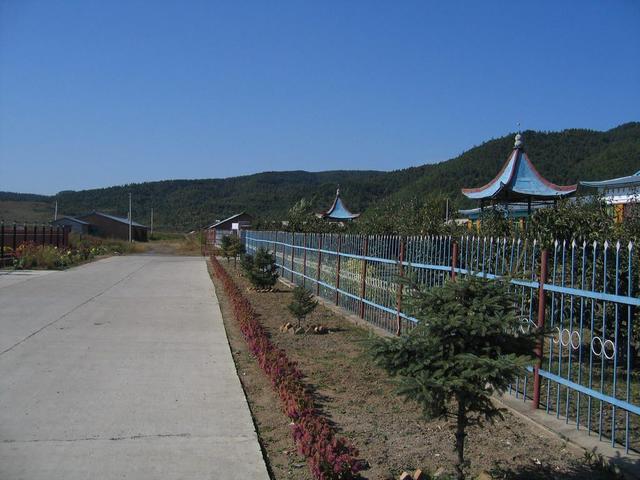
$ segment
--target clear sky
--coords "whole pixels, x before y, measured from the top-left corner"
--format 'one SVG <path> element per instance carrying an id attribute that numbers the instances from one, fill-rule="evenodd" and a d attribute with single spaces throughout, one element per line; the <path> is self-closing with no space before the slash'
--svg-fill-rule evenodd
<path id="1" fill-rule="evenodd" d="M 46 193 L 160 179 L 225 177 L 270 170 L 393 169 L 445 160 L 488 139 L 514 131 L 519 120 L 523 129 L 554 130 L 577 127 L 604 130 L 625 122 L 640 120 L 640 1 L 444 1 L 318 1 L 73 0 L 0 0 L 0 190 Z"/>

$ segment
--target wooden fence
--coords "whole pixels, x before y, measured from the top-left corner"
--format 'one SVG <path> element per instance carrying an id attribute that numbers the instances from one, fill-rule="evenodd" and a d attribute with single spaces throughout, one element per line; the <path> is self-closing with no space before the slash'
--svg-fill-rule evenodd
<path id="1" fill-rule="evenodd" d="M 70 229 L 66 227 L 47 225 L 29 225 L 25 224 L 19 225 L 15 223 L 6 226 L 4 222 L 0 222 L 0 267 L 6 266 L 12 262 L 20 245 L 27 243 L 32 243 L 36 245 L 50 245 L 59 248 L 66 248 L 69 244 L 69 235 Z"/>

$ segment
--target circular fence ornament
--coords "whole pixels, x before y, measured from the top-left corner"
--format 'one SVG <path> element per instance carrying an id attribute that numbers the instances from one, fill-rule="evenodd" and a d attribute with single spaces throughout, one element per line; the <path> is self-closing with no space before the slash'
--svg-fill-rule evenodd
<path id="1" fill-rule="evenodd" d="M 591 350 L 595 356 L 604 356 L 605 359 L 610 360 L 614 359 L 615 353 L 615 345 L 613 341 L 607 339 L 603 342 L 602 338 L 595 336 L 591 341 Z"/>
<path id="2" fill-rule="evenodd" d="M 571 331 L 566 328 L 562 330 L 558 327 L 555 327 L 557 335 L 551 338 L 552 342 L 555 344 L 560 344 L 565 347 L 571 346 L 572 350 L 576 350 L 580 348 L 581 340 L 581 334 L 577 330 Z"/>

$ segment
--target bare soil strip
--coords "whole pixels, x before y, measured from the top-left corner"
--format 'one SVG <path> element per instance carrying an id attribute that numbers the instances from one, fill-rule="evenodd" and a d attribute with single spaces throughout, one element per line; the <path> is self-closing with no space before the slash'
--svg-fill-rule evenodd
<path id="1" fill-rule="evenodd" d="M 373 363 L 367 354 L 368 329 L 354 325 L 342 316 L 320 305 L 307 320 L 307 324 L 322 324 L 332 331 L 325 335 L 296 335 L 278 330 L 284 323 L 294 321 L 285 306 L 292 300 L 290 290 L 279 283 L 277 292 L 260 293 L 249 289 L 250 285 L 231 264 L 221 261 L 223 265 L 241 288 L 260 316 L 260 320 L 270 333 L 273 343 L 285 350 L 290 358 L 298 363 L 325 414 L 334 422 L 339 432 L 353 442 L 369 465 L 362 477 L 375 480 L 397 479 L 403 470 L 412 471 L 418 468 L 432 472 L 451 472 L 454 459 L 452 423 L 438 420 L 428 421 L 423 419 L 419 405 L 401 400 L 395 393 L 393 380 Z M 472 428 L 469 433 L 467 455 L 471 463 L 470 473 L 490 472 L 494 479 L 598 479 L 607 477 L 586 465 L 581 451 L 523 421 L 506 411 L 505 419 L 493 425 Z M 215 284 L 236 366 L 251 408 L 262 445 L 274 479 L 312 479 L 303 458 L 296 453 L 288 418 L 280 411 L 279 402 L 268 380 L 249 353 L 219 280 L 213 278 Z"/>

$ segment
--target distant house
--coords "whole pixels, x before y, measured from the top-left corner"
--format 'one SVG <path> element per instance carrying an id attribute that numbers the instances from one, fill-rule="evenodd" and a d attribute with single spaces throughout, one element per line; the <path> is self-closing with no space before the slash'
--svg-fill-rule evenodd
<path id="1" fill-rule="evenodd" d="M 94 235 L 107 238 L 114 238 L 128 240 L 129 236 L 129 220 L 125 218 L 94 211 L 94 212 L 84 215 L 79 216 L 76 218 L 89 224 L 89 232 Z M 133 221 L 131 223 L 131 230 L 132 240 L 137 241 L 148 241 L 148 233 L 149 227 L 143 225 Z"/>
<path id="2" fill-rule="evenodd" d="M 633 175 L 605 180 L 597 181 L 581 181 L 580 184 L 586 187 L 597 188 L 599 194 L 607 204 L 612 205 L 614 209 L 616 221 L 620 222 L 637 212 L 633 207 L 636 204 L 640 203 L 640 170 Z"/>
<path id="3" fill-rule="evenodd" d="M 236 214 L 228 218 L 216 222 L 206 227 L 207 233 L 208 243 L 220 244 L 222 237 L 229 235 L 240 235 L 240 232 L 245 229 L 250 228 L 254 217 L 244 211 L 243 213 Z"/>
<path id="4" fill-rule="evenodd" d="M 52 222 L 52 226 L 69 227 L 72 233 L 81 234 L 89 234 L 90 227 L 89 223 L 74 217 L 62 217 Z"/>

